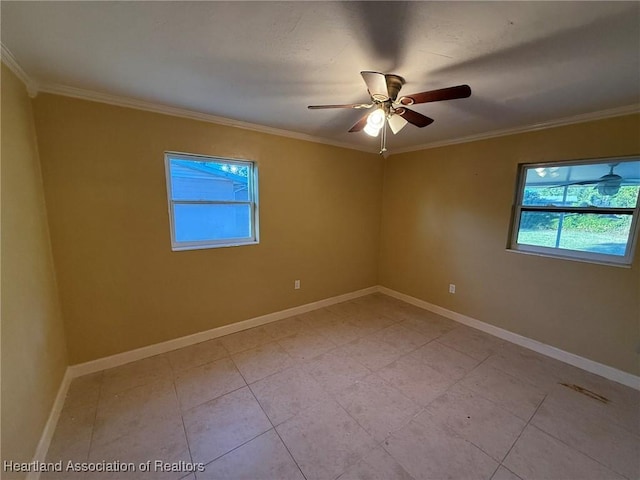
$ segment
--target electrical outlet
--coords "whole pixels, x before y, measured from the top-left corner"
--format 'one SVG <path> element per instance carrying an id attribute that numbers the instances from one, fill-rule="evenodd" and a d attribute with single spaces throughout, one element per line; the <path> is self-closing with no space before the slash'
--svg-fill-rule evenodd
<path id="1" fill-rule="evenodd" d="M 299 289 L 301 288 L 300 284 L 300 280 L 295 280 L 294 283 L 294 289 Z"/>
<path id="2" fill-rule="evenodd" d="M 451 294 L 455 294 L 456 290 L 456 288 L 455 284 L 449 284 L 449 293 Z"/>

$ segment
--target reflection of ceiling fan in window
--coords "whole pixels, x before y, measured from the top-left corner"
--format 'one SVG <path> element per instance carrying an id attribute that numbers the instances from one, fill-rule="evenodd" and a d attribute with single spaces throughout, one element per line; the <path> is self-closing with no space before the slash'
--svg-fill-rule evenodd
<path id="1" fill-rule="evenodd" d="M 309 109 L 326 109 L 339 108 L 362 109 L 374 109 L 350 128 L 349 132 L 359 132 L 363 130 L 369 135 L 376 137 L 382 130 L 381 145 L 381 153 L 386 152 L 385 144 L 386 124 L 388 124 L 392 132 L 396 135 L 408 122 L 420 128 L 430 125 L 434 120 L 407 107 L 411 105 L 463 98 L 471 96 L 471 88 L 467 85 L 462 85 L 408 95 L 398 97 L 400 90 L 406 81 L 401 76 L 369 71 L 363 71 L 361 74 L 366 84 L 371 101 L 366 103 L 339 105 L 316 105 L 308 106 Z"/>
<path id="2" fill-rule="evenodd" d="M 595 187 L 601 195 L 609 196 L 613 196 L 617 194 L 623 184 L 628 185 L 640 185 L 640 179 L 634 178 L 625 178 L 615 173 L 614 170 L 620 163 L 611 163 L 609 173 L 595 180 L 588 180 L 572 182 L 558 185 L 556 186 L 588 185 L 595 185 Z"/>

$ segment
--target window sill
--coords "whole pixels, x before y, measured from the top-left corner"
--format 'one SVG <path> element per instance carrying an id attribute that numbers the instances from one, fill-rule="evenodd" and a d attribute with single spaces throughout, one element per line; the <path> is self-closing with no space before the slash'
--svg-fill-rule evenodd
<path id="1" fill-rule="evenodd" d="M 172 251 L 181 251 L 194 250 L 211 249 L 224 248 L 257 245 L 260 243 L 258 240 L 254 241 L 240 242 L 235 242 L 216 244 L 183 245 L 172 246 Z"/>
<path id="2" fill-rule="evenodd" d="M 545 253 L 530 251 L 515 249 L 511 248 L 507 248 L 506 251 L 510 253 L 514 253 L 527 255 L 565 260 L 574 262 L 585 263 L 608 266 L 628 269 L 633 266 L 630 264 L 625 264 L 598 260 L 573 257 L 562 255 L 556 255 Z"/>

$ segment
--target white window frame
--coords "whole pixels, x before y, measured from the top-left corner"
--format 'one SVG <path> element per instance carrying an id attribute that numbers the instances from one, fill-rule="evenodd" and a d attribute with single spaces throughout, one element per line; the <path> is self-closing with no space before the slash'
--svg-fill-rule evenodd
<path id="1" fill-rule="evenodd" d="M 517 188 L 515 201 L 512 211 L 512 218 L 508 250 L 517 252 L 578 261 L 623 267 L 630 267 L 632 263 L 637 241 L 640 211 L 640 197 L 635 208 L 601 207 L 530 206 L 522 205 L 526 180 L 526 171 L 530 169 L 569 166 L 574 166 L 605 163 L 614 163 L 622 161 L 640 160 L 640 156 L 631 156 L 629 157 L 617 157 L 528 164 L 522 164 L 518 166 Z M 537 211 L 555 213 L 631 214 L 632 218 L 629 235 L 624 256 L 572 250 L 523 244 L 517 242 L 522 211 Z"/>
<path id="2" fill-rule="evenodd" d="M 247 160 L 168 151 L 165 154 L 165 173 L 167 188 L 168 207 L 170 223 L 171 247 L 173 251 L 231 247 L 259 244 L 258 166 L 256 162 Z M 248 182 L 248 201 L 217 201 L 185 200 L 173 200 L 170 163 L 171 159 L 200 162 L 222 163 L 249 167 Z M 174 208 L 175 204 L 215 204 L 250 205 L 250 236 L 246 238 L 228 238 L 217 240 L 189 241 L 176 241 L 174 215 Z"/>

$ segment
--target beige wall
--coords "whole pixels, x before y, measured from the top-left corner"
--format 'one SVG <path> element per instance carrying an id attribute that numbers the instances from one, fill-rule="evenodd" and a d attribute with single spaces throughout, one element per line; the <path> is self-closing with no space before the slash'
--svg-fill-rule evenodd
<path id="1" fill-rule="evenodd" d="M 639 373 L 636 350 L 639 340 L 639 268 L 618 268 L 506 252 L 506 245 L 518 163 L 632 154 L 640 152 L 639 116 L 629 116 L 393 156 L 385 163 L 384 190 L 381 196 L 382 166 L 379 156 L 211 124 L 51 95 L 39 95 L 35 101 L 35 113 L 51 230 L 71 362 L 77 363 L 197 332 L 379 283 L 430 302 L 629 372 Z M 170 251 L 163 155 L 165 149 L 257 160 L 260 172 L 261 244 L 256 246 L 180 252 Z M 458 294 L 447 294 L 448 283 L 457 283 Z M 292 290 L 293 279 L 302 279 L 302 290 Z M 379 245 L 378 236 L 381 210 L 383 226 Z"/>
<path id="2" fill-rule="evenodd" d="M 56 290 L 39 161 L 37 152 L 31 105 L 24 85 L 2 64 L 1 81 L 1 285 L 2 296 L 1 311 L 1 350 L 2 460 L 31 461 L 67 365 L 65 341 Z"/>
<path id="3" fill-rule="evenodd" d="M 640 267 L 619 268 L 506 252 L 506 245 L 518 163 L 635 154 L 640 152 L 640 116 L 631 116 L 392 156 L 385 162 L 374 155 L 195 121 L 45 94 L 33 101 L 40 165 L 30 101 L 21 82 L 2 65 L 2 459 L 31 460 L 67 364 L 61 309 L 71 363 L 83 362 L 363 288 L 377 283 L 534 339 L 632 373 L 640 373 L 636 352 L 640 339 Z M 174 252 L 170 248 L 163 152 L 169 150 L 257 160 L 260 174 L 261 243 L 257 246 Z M 447 294 L 448 283 L 457 283 L 457 294 Z M 302 290 L 293 291 L 293 279 L 302 279 Z M 58 292 L 52 259 L 51 244 L 57 272 Z"/>
<path id="4" fill-rule="evenodd" d="M 443 307 L 596 361 L 636 374 L 640 373 L 637 351 L 640 341 L 640 254 L 636 253 L 633 269 L 614 267 L 507 252 L 506 247 L 518 164 L 523 163 L 636 154 L 640 153 L 640 116 L 634 115 L 392 156 L 385 163 L 380 265 L 380 284 Z M 455 296 L 448 293 L 450 282 L 458 287 Z"/>
<path id="5" fill-rule="evenodd" d="M 78 363 L 205 330 L 377 284 L 377 264 L 382 177 L 382 160 L 376 155 L 169 116 L 44 94 L 35 98 L 34 107 L 54 252 L 71 363 Z M 171 252 L 163 152 L 167 150 L 248 159 L 258 161 L 260 200 L 260 244 L 255 246 Z M 301 279 L 302 290 L 293 291 L 294 279 Z"/>

